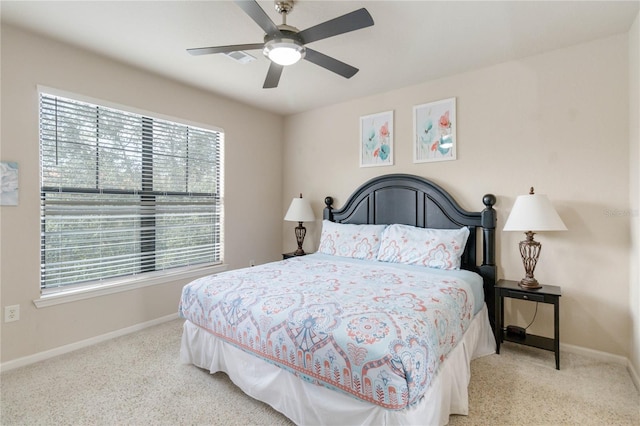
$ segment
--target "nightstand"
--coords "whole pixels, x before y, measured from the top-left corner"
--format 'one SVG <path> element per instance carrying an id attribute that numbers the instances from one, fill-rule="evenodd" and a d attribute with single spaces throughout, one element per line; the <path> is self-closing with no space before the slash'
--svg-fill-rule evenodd
<path id="1" fill-rule="evenodd" d="M 557 286 L 545 285 L 538 289 L 525 289 L 519 286 L 517 281 L 503 280 L 499 280 L 495 286 L 495 330 L 494 330 L 497 346 L 496 353 L 500 354 L 500 346 L 503 341 L 516 343 L 551 351 L 555 353 L 556 369 L 560 370 L 559 331 L 559 299 L 561 295 L 561 288 Z M 549 338 L 526 333 L 522 336 L 507 334 L 504 324 L 504 306 L 503 302 L 506 297 L 517 299 L 550 304 L 554 304 L 554 338 Z"/>
<path id="2" fill-rule="evenodd" d="M 283 253 L 283 260 L 285 260 L 293 257 L 304 256 L 311 253 L 306 253 L 306 252 L 302 255 L 297 255 L 293 254 L 296 252 L 291 252 L 289 253 Z"/>

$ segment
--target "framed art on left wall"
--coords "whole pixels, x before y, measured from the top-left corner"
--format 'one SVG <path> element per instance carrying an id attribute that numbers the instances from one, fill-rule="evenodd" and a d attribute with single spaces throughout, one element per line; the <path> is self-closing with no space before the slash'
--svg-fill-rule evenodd
<path id="1" fill-rule="evenodd" d="M 0 205 L 11 206 L 18 206 L 18 162 L 0 162 Z"/>
<path id="2" fill-rule="evenodd" d="M 360 118 L 360 167 L 369 167 L 393 165 L 393 139 L 394 135 L 393 120 L 393 111 L 388 111 L 365 116 Z"/>

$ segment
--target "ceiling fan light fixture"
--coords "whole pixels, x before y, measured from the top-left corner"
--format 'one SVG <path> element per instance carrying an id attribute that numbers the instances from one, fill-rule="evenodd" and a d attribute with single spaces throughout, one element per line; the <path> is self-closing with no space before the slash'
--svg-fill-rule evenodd
<path id="1" fill-rule="evenodd" d="M 305 47 L 298 41 L 294 39 L 274 39 L 265 43 L 263 54 L 272 61 L 282 66 L 286 66 L 294 64 L 303 58 L 305 54 Z"/>

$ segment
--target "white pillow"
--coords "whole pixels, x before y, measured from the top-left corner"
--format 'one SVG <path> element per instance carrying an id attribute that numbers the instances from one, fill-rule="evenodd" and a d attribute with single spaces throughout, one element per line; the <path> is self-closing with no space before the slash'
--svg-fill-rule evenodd
<path id="1" fill-rule="evenodd" d="M 463 252 L 470 232 L 467 227 L 456 229 L 439 229 L 421 228 L 405 225 L 394 224 L 387 227 L 383 233 L 377 260 L 382 261 L 406 264 L 417 264 L 433 268 L 449 270 L 460 269 L 461 263 L 461 256 Z"/>
<path id="2" fill-rule="evenodd" d="M 344 224 L 323 220 L 323 225 L 318 252 L 326 254 L 361 259 L 375 260 L 378 254 L 382 233 L 388 225 L 366 225 Z"/>

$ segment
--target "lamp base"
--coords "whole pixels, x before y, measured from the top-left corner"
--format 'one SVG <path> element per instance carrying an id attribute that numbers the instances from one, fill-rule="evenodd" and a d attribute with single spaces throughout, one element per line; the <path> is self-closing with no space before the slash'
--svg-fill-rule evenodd
<path id="1" fill-rule="evenodd" d="M 293 253 L 295 257 L 296 256 L 301 256 L 305 255 L 305 253 L 302 247 L 303 246 L 303 242 L 306 234 L 306 229 L 303 225 L 303 222 L 299 222 L 299 224 L 295 229 L 295 233 L 298 246 L 297 250 Z"/>
<path id="2" fill-rule="evenodd" d="M 534 232 L 530 231 L 525 232 L 526 239 L 520 242 L 519 245 L 520 252 L 525 270 L 525 277 L 519 282 L 519 286 L 525 289 L 537 289 L 542 287 L 534 277 L 534 272 L 541 250 L 541 244 L 533 239 Z"/>
<path id="3" fill-rule="evenodd" d="M 542 287 L 535 278 L 529 278 L 525 277 L 517 284 L 521 287 L 525 289 L 538 289 Z"/>

